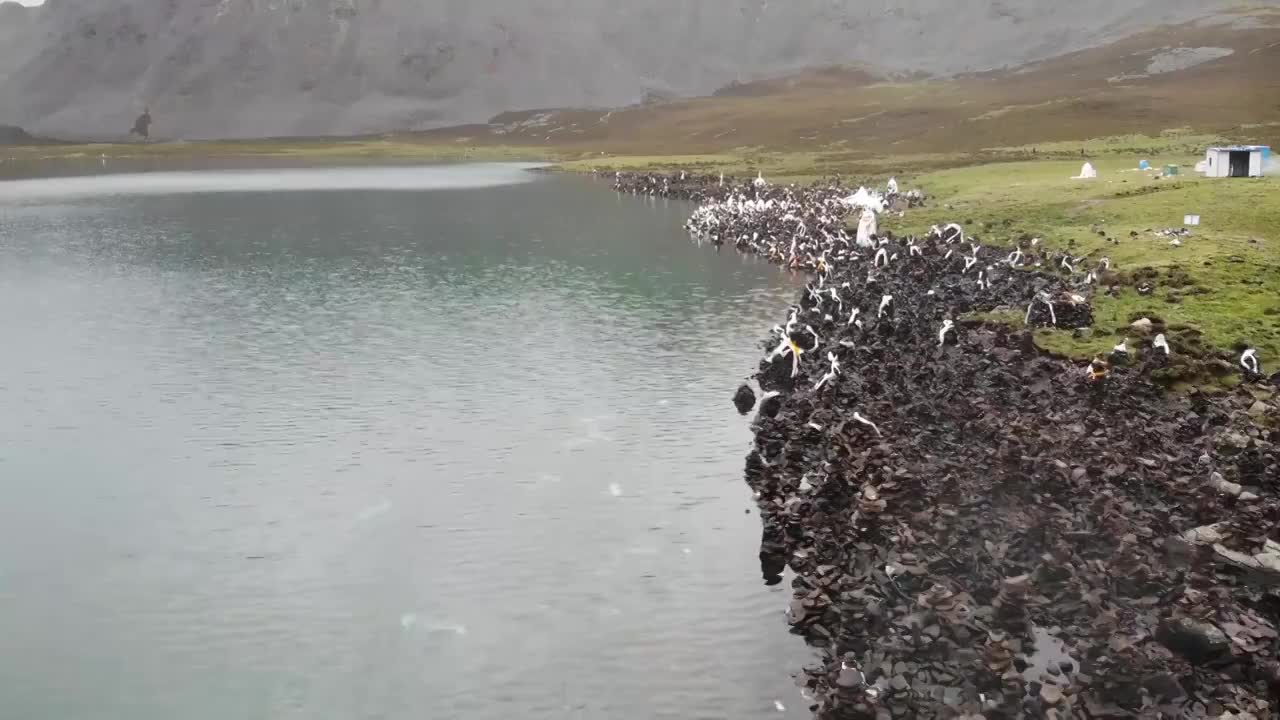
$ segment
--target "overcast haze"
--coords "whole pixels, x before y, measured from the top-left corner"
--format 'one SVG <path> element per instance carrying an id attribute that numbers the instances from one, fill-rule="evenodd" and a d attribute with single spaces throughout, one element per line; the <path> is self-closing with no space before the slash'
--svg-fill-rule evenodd
<path id="1" fill-rule="evenodd" d="M 0 123 L 19 124 L 35 132 L 71 136 L 120 136 L 144 107 L 150 105 L 160 137 L 191 137 L 350 133 L 482 121 L 503 110 L 561 106 L 610 106 L 634 103 L 649 93 L 700 94 L 732 82 L 826 63 L 864 64 L 885 72 L 919 71 L 944 74 L 1010 65 L 1071 51 L 1166 22 L 1208 15 L 1224 5 L 1212 0 L 688 0 L 524 0 L 51 0 L 37 9 L 0 4 Z"/>

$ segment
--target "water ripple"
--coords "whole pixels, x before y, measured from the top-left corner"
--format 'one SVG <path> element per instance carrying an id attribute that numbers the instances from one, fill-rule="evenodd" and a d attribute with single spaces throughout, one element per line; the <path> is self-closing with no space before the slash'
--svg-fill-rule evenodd
<path id="1" fill-rule="evenodd" d="M 758 528 L 739 472 L 750 435 L 727 398 L 758 357 L 757 338 L 794 294 L 792 282 L 772 268 L 693 247 L 679 232 L 685 209 L 624 202 L 574 179 L 557 179 L 464 192 L 208 194 L 41 199 L 39 187 L 0 209 L 0 306 L 33 310 L 0 314 L 0 491 L 0 683 L 14 717 L 117 718 L 185 717 L 777 718 L 774 699 L 805 715 L 789 676 L 804 655 L 781 621 L 782 595 L 757 583 Z M 189 179 L 191 189 L 229 183 L 217 175 Z M 352 183 L 322 174 L 306 183 Z"/>

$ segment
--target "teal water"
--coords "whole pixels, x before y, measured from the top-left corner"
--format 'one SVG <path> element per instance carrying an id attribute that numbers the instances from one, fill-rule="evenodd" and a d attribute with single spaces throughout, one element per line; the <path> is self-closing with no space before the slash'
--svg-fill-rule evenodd
<path id="1" fill-rule="evenodd" d="M 766 264 L 693 246 L 680 230 L 688 206 L 620 197 L 583 179 L 541 176 L 510 165 L 130 175 L 0 183 L 0 718 L 116 719 L 385 718 L 770 718 L 807 715 L 789 676 L 804 660 L 799 641 L 785 633 L 783 589 L 762 586 L 756 558 L 759 524 L 740 473 L 750 434 L 729 396 L 759 357 L 757 342 L 794 295 L 794 282 Z"/>

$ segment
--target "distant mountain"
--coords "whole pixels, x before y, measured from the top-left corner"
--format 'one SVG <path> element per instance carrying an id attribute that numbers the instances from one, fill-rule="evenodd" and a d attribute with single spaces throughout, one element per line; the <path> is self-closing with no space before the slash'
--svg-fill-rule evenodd
<path id="1" fill-rule="evenodd" d="M 1233 0 L 705 0 L 215 0 L 50 0 L 35 9 L 0 3 L 0 121 L 59 136 L 123 136 L 144 107 L 150 106 L 158 137 L 214 137 L 351 133 L 437 126 L 482 120 L 504 111 L 544 107 L 628 105 L 649 98 L 710 93 L 724 86 L 822 65 L 854 65 L 882 75 L 913 73 L 944 75 L 1018 65 L 1114 40 L 1161 24 L 1215 15 Z"/>
<path id="2" fill-rule="evenodd" d="M 40 141 L 32 136 L 20 127 L 5 125 L 0 125 L 0 145 L 26 145 L 33 144 Z"/>

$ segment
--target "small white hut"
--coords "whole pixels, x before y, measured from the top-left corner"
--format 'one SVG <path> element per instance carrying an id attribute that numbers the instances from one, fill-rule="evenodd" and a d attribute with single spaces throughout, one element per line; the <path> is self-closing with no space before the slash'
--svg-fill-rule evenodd
<path id="1" fill-rule="evenodd" d="M 1263 173 L 1264 157 L 1267 153 L 1265 148 L 1258 146 L 1226 146 L 1222 147 L 1212 147 L 1207 150 L 1204 164 L 1198 164 L 1197 169 L 1203 168 L 1206 177 L 1224 178 L 1231 177 L 1261 177 Z"/>

